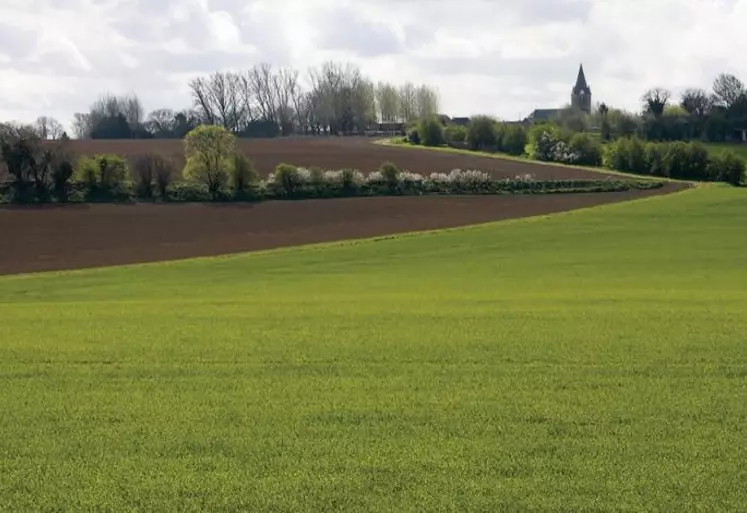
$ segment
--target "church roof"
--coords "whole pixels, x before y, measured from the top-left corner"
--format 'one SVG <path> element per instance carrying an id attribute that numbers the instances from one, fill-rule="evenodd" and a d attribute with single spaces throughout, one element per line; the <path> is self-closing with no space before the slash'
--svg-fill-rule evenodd
<path id="1" fill-rule="evenodd" d="M 580 94 L 582 91 L 587 94 L 590 92 L 585 76 L 582 63 L 579 70 L 576 83 L 573 89 L 573 94 Z"/>

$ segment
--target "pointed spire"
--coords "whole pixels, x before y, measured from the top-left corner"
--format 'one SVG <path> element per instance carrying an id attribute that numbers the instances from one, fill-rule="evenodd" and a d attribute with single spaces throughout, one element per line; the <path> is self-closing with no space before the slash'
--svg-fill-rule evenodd
<path id="1" fill-rule="evenodd" d="M 574 88 L 574 92 L 579 93 L 579 92 L 587 90 L 588 88 L 582 64 L 580 64 L 579 70 L 575 87 Z"/>

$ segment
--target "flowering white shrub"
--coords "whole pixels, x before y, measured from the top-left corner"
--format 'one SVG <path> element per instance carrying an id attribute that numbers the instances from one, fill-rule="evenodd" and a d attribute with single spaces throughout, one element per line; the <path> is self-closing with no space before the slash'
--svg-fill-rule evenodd
<path id="1" fill-rule="evenodd" d="M 411 184 L 422 184 L 424 180 L 423 175 L 407 171 L 400 172 L 399 178 L 400 182 Z"/>
<path id="2" fill-rule="evenodd" d="M 384 177 L 382 172 L 380 171 L 376 171 L 369 173 L 365 178 L 365 182 L 369 184 L 378 184 L 383 182 L 384 181 Z"/>

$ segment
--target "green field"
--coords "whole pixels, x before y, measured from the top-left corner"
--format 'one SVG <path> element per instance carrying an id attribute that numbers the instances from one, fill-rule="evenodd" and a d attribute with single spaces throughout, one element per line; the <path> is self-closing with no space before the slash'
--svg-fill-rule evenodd
<path id="1" fill-rule="evenodd" d="M 714 153 L 716 152 L 731 151 L 740 156 L 747 159 L 747 144 L 733 144 L 725 143 L 721 144 L 717 143 L 710 143 L 706 145 L 708 147 L 709 151 Z"/>
<path id="2" fill-rule="evenodd" d="M 0 279 L 0 511 L 285 511 L 740 512 L 747 510 L 747 205 L 747 190 L 712 185 L 673 195 L 534 219 L 512 221 L 438 233 L 183 262 Z"/>

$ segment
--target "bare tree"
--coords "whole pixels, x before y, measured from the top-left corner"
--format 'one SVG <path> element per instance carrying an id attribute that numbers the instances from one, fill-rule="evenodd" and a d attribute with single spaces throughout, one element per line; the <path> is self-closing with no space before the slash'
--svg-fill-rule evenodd
<path id="1" fill-rule="evenodd" d="M 194 104 L 206 124 L 215 125 L 220 125 L 231 131 L 238 131 L 244 118 L 245 108 L 242 96 L 241 79 L 238 74 L 231 72 L 217 72 L 207 77 L 199 77 L 192 80 L 189 85 L 191 90 Z"/>
<path id="2" fill-rule="evenodd" d="M 272 75 L 272 86 L 274 91 L 276 118 L 284 136 L 292 131 L 293 120 L 294 116 L 292 104 L 295 93 L 298 87 L 298 71 L 291 68 L 282 68 Z"/>
<path id="3" fill-rule="evenodd" d="M 379 82 L 376 88 L 376 100 L 378 113 L 378 117 L 381 122 L 393 122 L 397 120 L 400 106 L 399 103 L 399 94 L 396 87 L 388 83 L 383 82 Z"/>
<path id="4" fill-rule="evenodd" d="M 416 108 L 417 116 L 422 119 L 438 113 L 439 105 L 438 92 L 424 84 L 416 89 Z"/>
<path id="5" fill-rule="evenodd" d="M 705 90 L 696 88 L 692 88 L 684 91 L 681 97 L 680 106 L 692 116 L 697 119 L 701 120 L 705 118 L 711 110 L 712 102 Z"/>
<path id="6" fill-rule="evenodd" d="M 149 114 L 145 123 L 145 126 L 149 133 L 156 137 L 171 137 L 174 131 L 175 119 L 176 113 L 170 109 L 158 109 L 153 111 Z"/>
<path id="7" fill-rule="evenodd" d="M 721 73 L 714 81 L 713 87 L 714 95 L 714 103 L 719 105 L 728 109 L 732 107 L 746 92 L 744 84 L 734 75 Z"/>
<path id="8" fill-rule="evenodd" d="M 671 92 L 662 88 L 655 88 L 649 90 L 642 96 L 642 100 L 645 110 L 655 116 L 659 116 L 663 115 L 664 111 L 671 96 Z"/>
<path id="9" fill-rule="evenodd" d="M 417 95 L 415 86 L 411 82 L 407 82 L 399 87 L 399 117 L 402 122 L 407 123 L 417 118 Z"/>
<path id="10" fill-rule="evenodd" d="M 124 116 L 134 136 L 138 132 L 142 125 L 144 114 L 144 109 L 140 100 L 137 95 L 133 94 L 118 99 L 118 104 L 119 110 Z"/>

